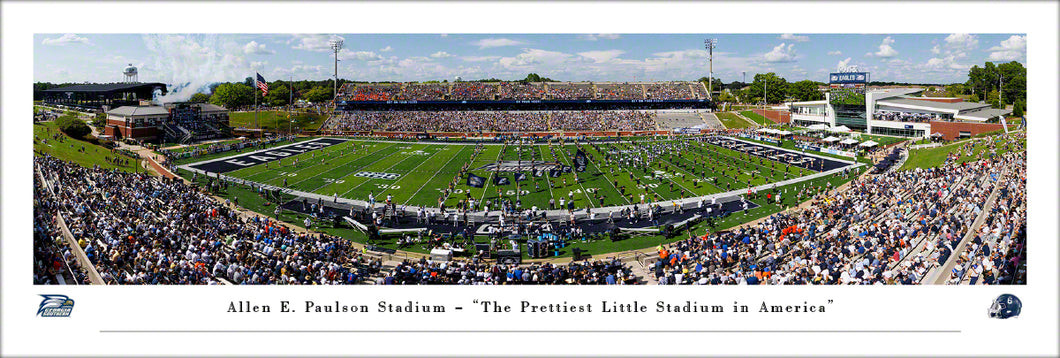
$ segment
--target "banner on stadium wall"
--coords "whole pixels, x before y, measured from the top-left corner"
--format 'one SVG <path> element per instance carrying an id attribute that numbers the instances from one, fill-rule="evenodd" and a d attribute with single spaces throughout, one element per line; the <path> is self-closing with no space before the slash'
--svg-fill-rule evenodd
<path id="1" fill-rule="evenodd" d="M 828 148 L 822 148 L 814 146 L 806 145 L 797 145 L 794 147 L 801 149 L 809 151 L 814 151 L 836 155 L 854 158 L 856 157 L 856 154 L 852 152 L 846 151 L 837 150 Z"/>
<path id="2" fill-rule="evenodd" d="M 821 153 L 822 152 L 830 154 L 843 156 L 850 157 L 857 157 L 854 153 L 846 151 L 837 150 L 828 148 L 825 148 L 821 149 Z"/>

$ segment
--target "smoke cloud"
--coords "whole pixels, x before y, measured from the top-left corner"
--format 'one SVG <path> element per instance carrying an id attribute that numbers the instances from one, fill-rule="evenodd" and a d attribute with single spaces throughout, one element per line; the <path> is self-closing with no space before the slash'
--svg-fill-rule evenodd
<path id="1" fill-rule="evenodd" d="M 169 91 L 166 95 L 158 96 L 153 100 L 161 103 L 186 101 L 197 92 L 209 93 L 211 85 L 220 82 L 239 82 L 253 74 L 250 64 L 244 55 L 244 49 L 232 41 L 222 41 L 215 35 L 192 35 L 160 34 L 158 35 L 143 35 L 143 40 L 154 61 L 148 60 L 153 66 L 160 82 L 166 83 Z"/>

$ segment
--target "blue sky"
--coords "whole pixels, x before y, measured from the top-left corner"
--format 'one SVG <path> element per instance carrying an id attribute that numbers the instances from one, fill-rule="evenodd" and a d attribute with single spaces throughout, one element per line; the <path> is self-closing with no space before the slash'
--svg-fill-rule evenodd
<path id="1" fill-rule="evenodd" d="M 342 38 L 346 45 L 340 54 L 339 76 L 346 79 L 376 81 L 410 81 L 490 78 L 521 79 L 531 72 L 558 80 L 578 81 L 691 80 L 708 75 L 708 62 L 702 34 L 271 34 L 178 35 L 174 34 L 35 34 L 34 39 L 34 80 L 52 82 L 113 82 L 121 80 L 121 69 L 130 62 L 139 68 L 141 81 L 157 81 L 169 84 L 189 83 L 192 89 L 218 81 L 239 81 L 257 71 L 268 79 L 325 79 L 333 75 L 333 56 L 327 42 L 334 37 Z M 755 73 L 776 72 L 790 81 L 809 79 L 825 82 L 828 73 L 843 65 L 855 65 L 872 72 L 872 80 L 938 83 L 964 82 L 969 67 L 989 61 L 1026 63 L 1026 35 L 1015 34 L 722 34 L 714 51 L 714 74 L 725 82 L 752 78 Z"/>

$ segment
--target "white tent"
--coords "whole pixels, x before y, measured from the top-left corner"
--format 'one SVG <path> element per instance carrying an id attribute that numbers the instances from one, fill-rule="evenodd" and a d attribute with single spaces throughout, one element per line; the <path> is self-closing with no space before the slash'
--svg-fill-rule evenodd
<path id="1" fill-rule="evenodd" d="M 828 143 L 834 142 L 839 140 L 840 139 L 834 136 L 830 136 L 822 140 L 825 142 L 829 142 Z"/>
<path id="2" fill-rule="evenodd" d="M 815 124 L 808 127 L 806 127 L 810 130 L 825 130 L 829 127 L 827 125 L 823 124 Z"/>
<path id="3" fill-rule="evenodd" d="M 792 133 L 792 132 L 785 130 L 780 130 L 782 131 L 778 131 L 775 133 L 781 136 L 785 136 L 793 134 Z"/>
<path id="4" fill-rule="evenodd" d="M 858 145 L 861 147 L 873 147 L 877 145 L 878 145 L 878 143 L 874 141 L 870 140 Z"/>
<path id="5" fill-rule="evenodd" d="M 828 131 L 836 133 L 844 133 L 852 131 L 847 127 L 845 125 L 841 125 L 841 126 L 829 128 Z"/>
<path id="6" fill-rule="evenodd" d="M 840 144 L 849 145 L 853 144 L 857 144 L 859 141 L 857 140 L 848 138 L 841 141 L 840 140 Z"/>
<path id="7" fill-rule="evenodd" d="M 757 132 L 762 133 L 775 134 L 776 131 L 770 128 L 761 128 L 757 130 Z"/>

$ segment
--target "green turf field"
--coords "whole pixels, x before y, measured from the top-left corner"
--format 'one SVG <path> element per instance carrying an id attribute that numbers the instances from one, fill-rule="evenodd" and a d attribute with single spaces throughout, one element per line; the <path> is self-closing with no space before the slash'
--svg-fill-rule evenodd
<path id="1" fill-rule="evenodd" d="M 289 128 L 289 124 L 287 118 L 287 112 L 281 111 L 261 111 L 258 115 L 258 125 L 263 129 L 281 132 L 286 132 Z M 301 113 L 295 112 L 293 115 L 294 123 L 290 123 L 290 128 L 295 131 L 302 130 L 316 130 L 323 124 L 327 116 L 310 113 Z M 231 112 L 229 115 L 229 126 L 232 128 L 254 128 L 255 112 Z"/>
<path id="2" fill-rule="evenodd" d="M 711 223 L 706 221 L 692 225 L 691 234 L 702 235 L 708 231 L 715 232 L 728 229 L 784 210 L 825 191 L 828 187 L 835 188 L 851 179 L 842 175 L 828 176 L 760 192 L 763 197 L 767 194 L 782 193 L 783 202 L 779 204 L 770 202 L 764 199 L 752 199 L 759 207 L 750 210 L 746 213 L 734 213 Z M 560 251 L 559 257 L 570 257 L 573 248 L 581 248 L 583 253 L 599 258 L 606 257 L 610 253 L 649 248 L 687 238 L 690 232 L 682 229 L 675 237 L 668 239 L 660 235 L 649 235 L 623 238 L 615 243 L 605 239 L 574 241 Z M 232 185 L 226 190 L 215 192 L 219 196 L 229 199 L 238 200 L 239 205 L 265 216 L 274 217 L 274 205 L 248 187 L 239 185 Z M 368 237 L 359 231 L 343 226 L 335 227 L 330 223 L 315 223 L 312 229 L 364 244 Z M 419 253 L 428 253 L 429 249 L 421 246 L 397 247 L 396 237 L 391 236 L 375 242 L 378 246 L 391 249 L 398 249 Z M 286 211 L 279 215 L 280 220 L 302 227 L 307 215 Z M 177 172 L 187 179 L 191 180 L 190 172 L 183 170 Z M 487 237 L 476 237 L 476 241 L 482 243 L 489 242 Z M 205 184 L 207 179 L 203 176 L 198 176 L 198 184 Z M 525 250 L 522 255 L 527 259 Z"/>
<path id="3" fill-rule="evenodd" d="M 753 127 L 750 123 L 734 114 L 730 112 L 721 112 L 715 114 L 727 129 L 740 129 Z"/>
<path id="4" fill-rule="evenodd" d="M 769 119 L 752 111 L 741 111 L 740 114 L 754 121 L 760 125 L 765 126 L 775 125 L 776 123 Z"/>
<path id="5" fill-rule="evenodd" d="M 287 157 L 280 161 L 236 170 L 226 174 L 254 182 L 286 187 L 301 191 L 366 201 L 371 194 L 379 201 L 389 195 L 400 205 L 438 207 L 441 202 L 452 208 L 474 201 L 480 210 L 484 201 L 510 200 L 525 208 L 548 209 L 550 198 L 557 208 L 563 203 L 572 201 L 578 209 L 670 200 L 729 191 L 814 174 L 809 170 L 788 167 L 784 164 L 747 155 L 707 143 L 690 142 L 679 151 L 658 157 L 645 169 L 631 169 L 616 159 L 608 160 L 605 153 L 646 153 L 652 145 L 674 145 L 685 141 L 667 140 L 608 143 L 580 146 L 590 159 L 585 171 L 567 173 L 552 178 L 546 172 L 539 177 L 526 170 L 526 180 L 517 182 L 514 173 L 479 169 L 485 165 L 501 161 L 509 163 L 534 160 L 559 163 L 571 167 L 579 147 L 573 144 L 507 145 L 435 144 L 353 140 L 320 150 Z M 467 175 L 459 175 L 465 165 L 470 173 L 487 179 L 483 188 L 467 186 Z M 365 173 L 386 173 L 398 175 L 395 179 L 372 178 Z M 496 185 L 493 178 L 498 175 L 506 177 L 510 184 Z"/>

